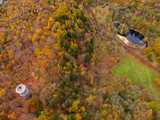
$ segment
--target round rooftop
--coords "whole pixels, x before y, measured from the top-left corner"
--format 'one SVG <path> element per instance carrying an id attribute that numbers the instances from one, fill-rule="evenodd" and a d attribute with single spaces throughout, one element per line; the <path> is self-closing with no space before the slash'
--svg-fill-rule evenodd
<path id="1" fill-rule="evenodd" d="M 19 84 L 16 88 L 16 93 L 20 94 L 24 93 L 26 89 L 26 85 L 22 84 Z"/>

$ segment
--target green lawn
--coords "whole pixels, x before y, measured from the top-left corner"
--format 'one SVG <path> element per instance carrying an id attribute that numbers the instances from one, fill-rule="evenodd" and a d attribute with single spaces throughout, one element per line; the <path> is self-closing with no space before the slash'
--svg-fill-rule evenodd
<path id="1" fill-rule="evenodd" d="M 157 93 L 154 87 L 153 82 L 156 78 L 157 76 L 155 72 L 150 69 L 146 66 L 140 63 L 133 58 L 128 57 L 124 57 L 120 62 L 120 63 L 116 65 L 113 69 L 113 75 L 118 76 L 127 76 L 134 84 L 143 85 L 149 90 L 153 93 L 156 94 L 158 94 L 158 91 Z"/>

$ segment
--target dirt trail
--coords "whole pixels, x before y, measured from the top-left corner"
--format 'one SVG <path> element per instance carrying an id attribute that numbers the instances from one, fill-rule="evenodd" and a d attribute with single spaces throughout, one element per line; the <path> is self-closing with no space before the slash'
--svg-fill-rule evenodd
<path id="1" fill-rule="evenodd" d="M 153 72 L 157 72 L 155 73 L 160 74 L 160 68 L 159 70 L 158 66 L 155 65 L 150 62 L 149 61 L 144 55 L 142 52 L 142 50 L 137 48 L 133 48 L 129 46 L 128 46 L 125 44 L 117 40 L 117 43 L 124 48 L 129 55 L 133 57 L 140 62 L 151 69 L 155 71 Z"/>

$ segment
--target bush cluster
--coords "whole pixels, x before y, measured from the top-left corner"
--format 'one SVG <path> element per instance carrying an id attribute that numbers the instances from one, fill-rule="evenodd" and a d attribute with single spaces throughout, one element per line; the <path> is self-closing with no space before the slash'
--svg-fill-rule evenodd
<path id="1" fill-rule="evenodd" d="M 83 105 L 80 99 L 81 97 L 81 81 L 85 72 L 83 68 L 87 68 L 92 61 L 92 57 L 94 50 L 94 36 L 90 26 L 88 18 L 86 17 L 84 13 L 75 2 L 71 2 L 67 5 L 64 1 L 58 5 L 57 6 L 54 11 L 53 16 L 55 24 L 53 26 L 52 30 L 56 40 L 56 43 L 58 47 L 61 56 L 59 58 L 59 64 L 58 64 L 60 68 L 61 74 L 60 80 L 58 84 L 57 95 L 50 100 L 50 105 L 53 107 L 61 107 L 68 115 L 68 120 L 73 120 L 77 118 L 75 117 L 86 118 L 87 114 Z"/>

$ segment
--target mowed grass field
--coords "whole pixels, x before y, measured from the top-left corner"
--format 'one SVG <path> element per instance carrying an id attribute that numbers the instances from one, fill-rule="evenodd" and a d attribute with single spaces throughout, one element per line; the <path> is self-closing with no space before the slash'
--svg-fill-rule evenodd
<path id="1" fill-rule="evenodd" d="M 158 76 L 155 72 L 146 66 L 142 64 L 133 58 L 128 56 L 123 58 L 122 58 L 120 62 L 121 63 L 119 63 L 114 67 L 112 71 L 114 76 L 120 77 L 124 76 L 128 77 L 129 80 L 135 84 L 142 85 L 146 87 L 153 95 L 154 93 L 154 96 L 160 98 L 160 96 L 154 85 L 154 81 Z"/>

